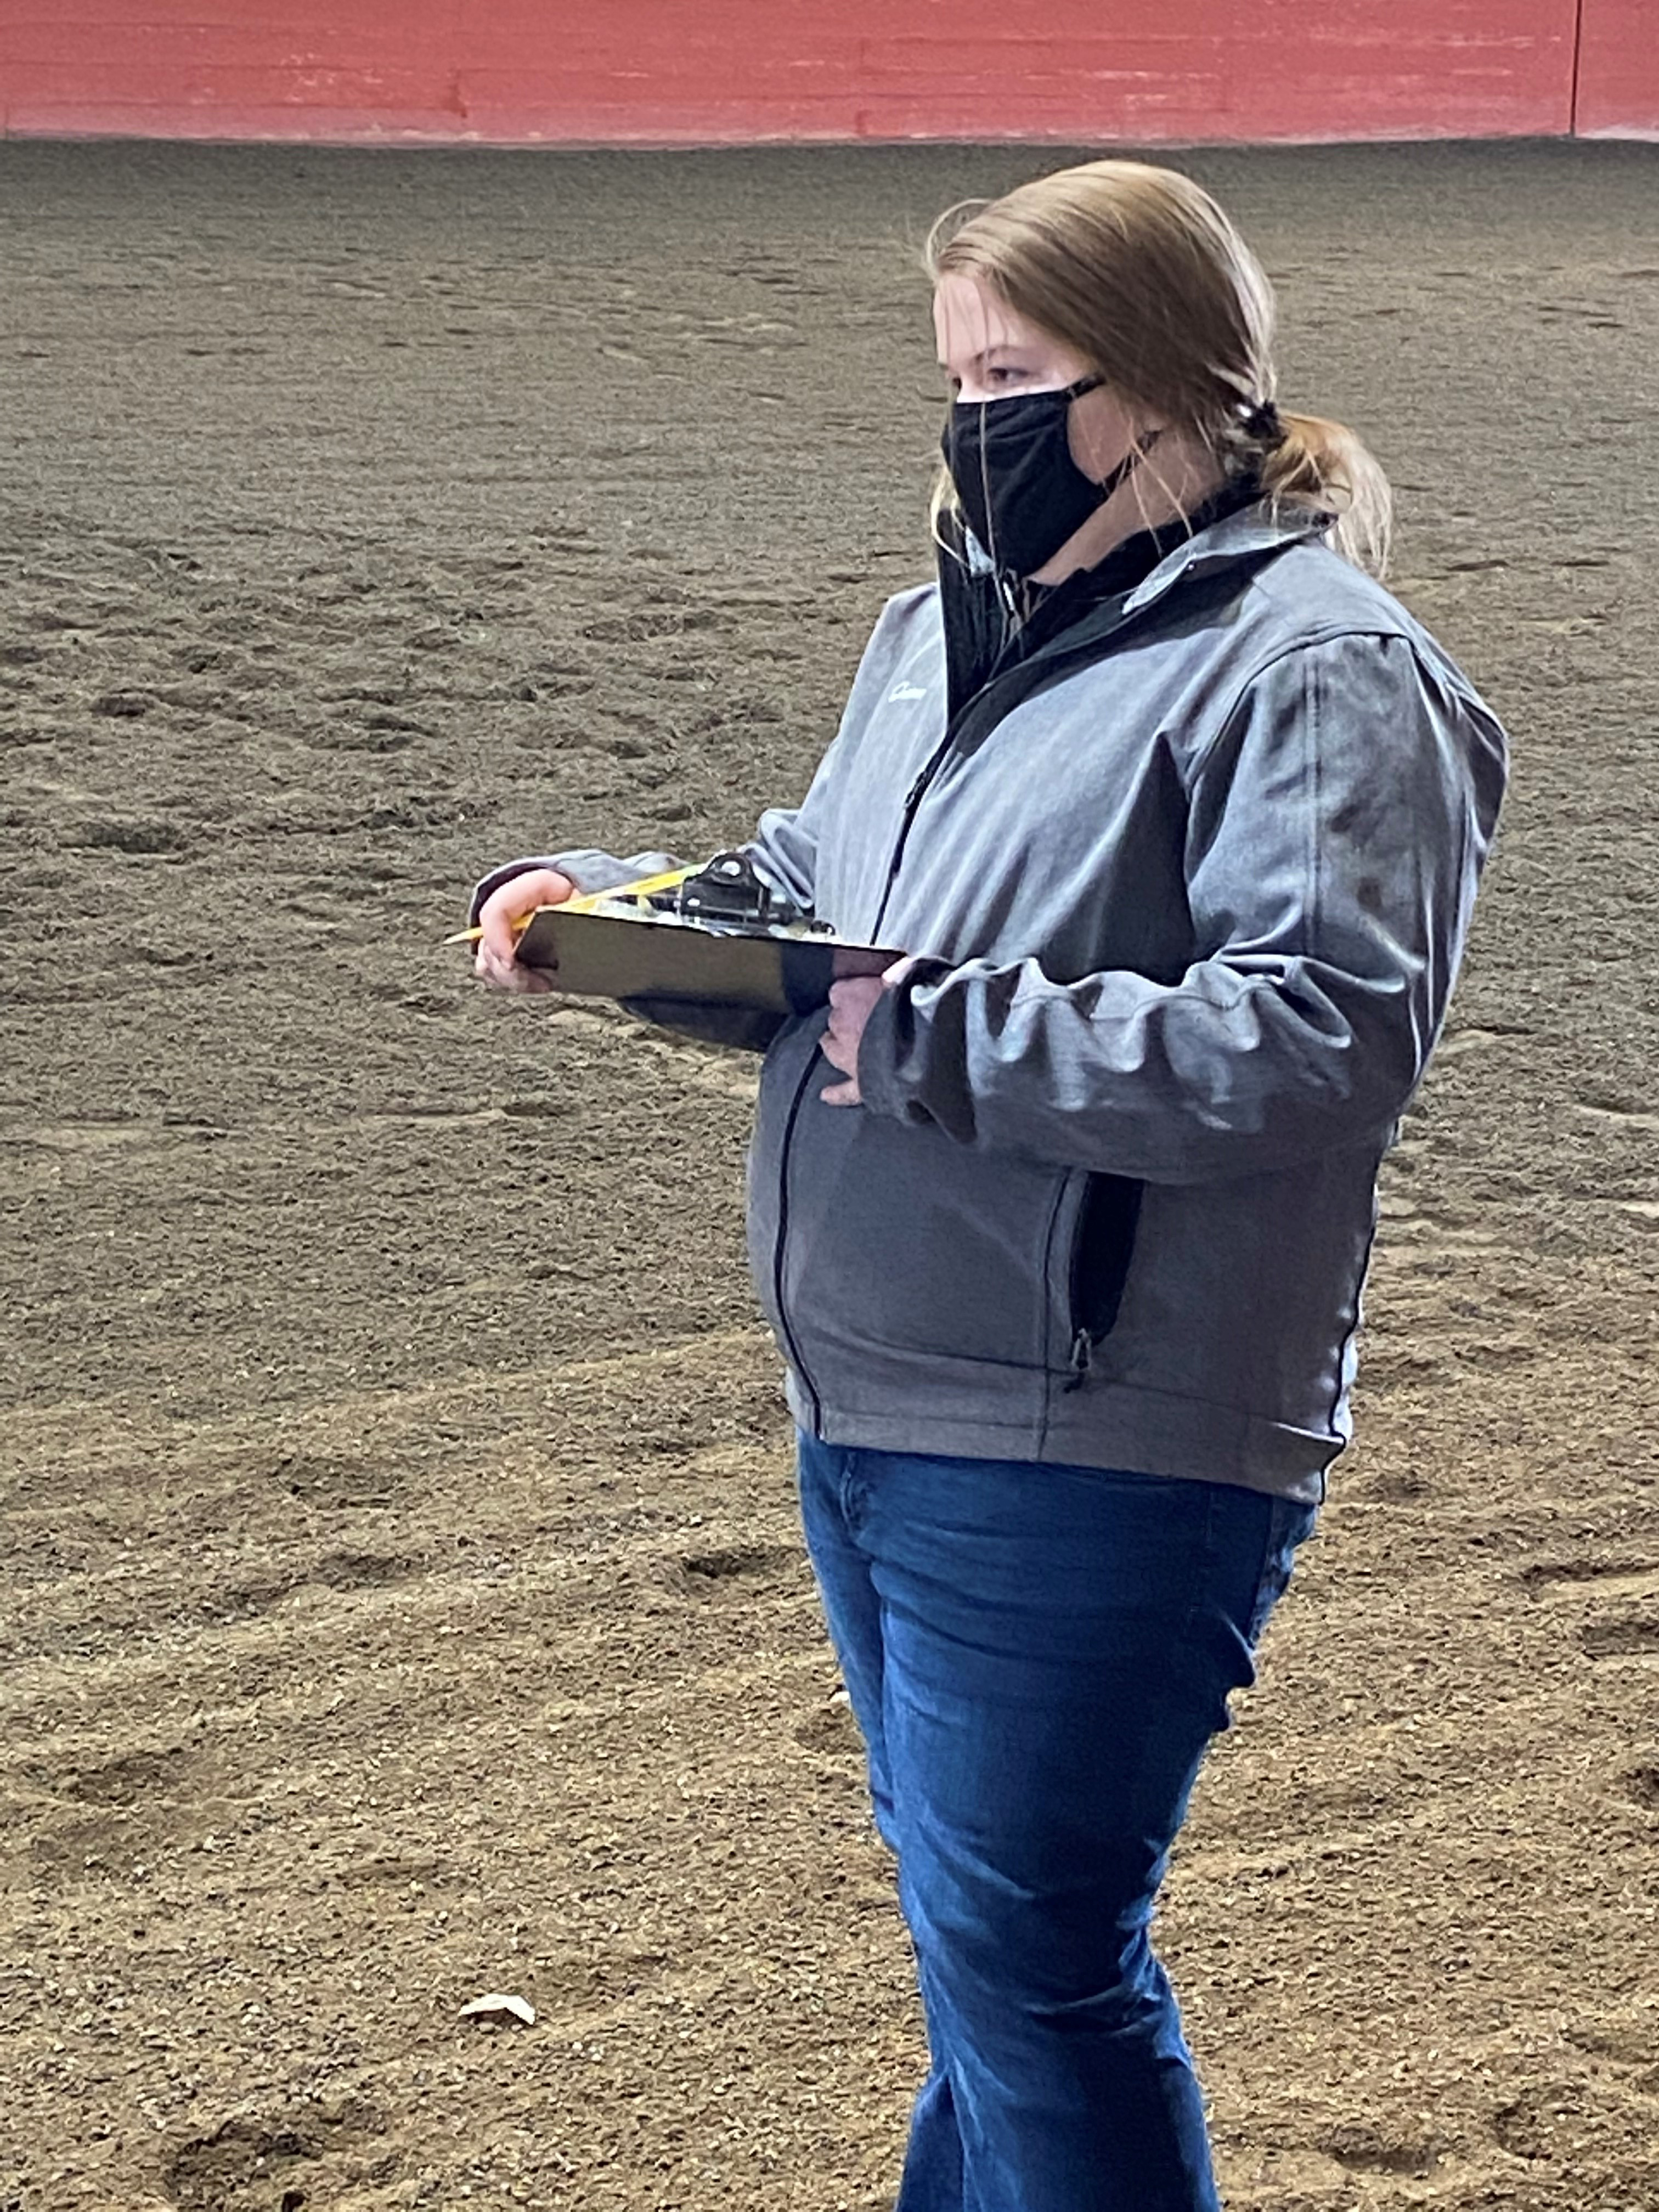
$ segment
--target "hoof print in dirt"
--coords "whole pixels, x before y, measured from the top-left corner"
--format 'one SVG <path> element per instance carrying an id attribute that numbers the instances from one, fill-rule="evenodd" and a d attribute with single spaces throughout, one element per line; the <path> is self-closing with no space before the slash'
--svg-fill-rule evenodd
<path id="1" fill-rule="evenodd" d="M 270 2119 L 240 2118 L 226 2120 L 210 2132 L 185 2140 L 165 2163 L 161 2181 L 168 2202 L 183 2212 L 298 2212 L 311 2201 L 311 2178 L 305 2169 L 355 2148 L 385 2132 L 380 2116 L 361 2106 L 346 2107 Z"/>
<path id="2" fill-rule="evenodd" d="M 1659 1654 L 1659 1618 L 1638 1616 L 1590 1623 L 1581 1632 L 1581 1646 L 1591 1659 L 1610 1659 Z"/>
<path id="3" fill-rule="evenodd" d="M 138 1751 L 70 1775 L 59 1785 L 63 1794 L 82 1806 L 131 1808 L 175 1796 L 193 1764 L 190 1753 L 176 1746 L 166 1750 Z"/>
<path id="4" fill-rule="evenodd" d="M 1422 2142 L 1398 2142 L 1369 2128 L 1357 2125 L 1337 2128 L 1322 2140 L 1320 2148 L 1349 2172 L 1424 2178 L 1431 2172 L 1441 2155 L 1434 2145 Z"/>
<path id="5" fill-rule="evenodd" d="M 680 1563 L 692 1587 L 779 1581 L 785 1578 L 802 1563 L 799 1549 L 789 1546 L 752 1546 L 709 1549 L 685 1555 Z"/>
<path id="6" fill-rule="evenodd" d="M 1427 1492 L 1431 1486 L 1427 1479 L 1413 1468 L 1389 1468 L 1372 1477 L 1364 1494 L 1370 1502 L 1385 1505 L 1417 1504 Z"/>
<path id="7" fill-rule="evenodd" d="M 862 1755 L 863 1741 L 849 1705 L 843 1697 L 834 1700 L 799 1724 L 793 1731 L 794 1741 L 801 1748 L 819 1754 L 856 1758 Z"/>
<path id="8" fill-rule="evenodd" d="M 204 1617 L 220 1624 L 237 1622 L 270 1612 L 305 1592 L 330 1591 L 345 1594 L 371 1591 L 400 1583 L 417 1571 L 416 1565 L 405 1558 L 356 1551 L 329 1553 L 311 1563 L 234 1585 L 216 1585 L 203 1593 L 200 1602 Z"/>
<path id="9" fill-rule="evenodd" d="M 333 1590 L 351 1591 L 383 1588 L 408 1579 L 416 1570 L 416 1564 L 405 1558 L 371 1553 L 343 1552 L 325 1556 L 310 1571 L 307 1580 Z"/>
<path id="10" fill-rule="evenodd" d="M 93 818 L 76 826 L 67 836 L 67 842 L 78 848 L 117 851 L 135 855 L 172 854 L 184 851 L 189 841 L 184 833 L 171 823 L 137 819 Z"/>
<path id="11" fill-rule="evenodd" d="M 273 1463 L 270 1472 L 293 1495 L 317 1505 L 343 1510 L 387 1505 L 405 1480 L 399 1469 L 380 1462 L 297 1452 L 285 1455 Z"/>
<path id="12" fill-rule="evenodd" d="M 1557 2139 L 1559 2124 L 1569 2118 L 1568 2092 L 1563 2091 L 1554 2098 L 1547 2094 L 1524 2098 L 1501 2108 L 1492 2118 L 1492 2136 L 1499 2147 L 1511 2155 L 1531 2162 L 1553 2159 L 1561 2147 Z"/>

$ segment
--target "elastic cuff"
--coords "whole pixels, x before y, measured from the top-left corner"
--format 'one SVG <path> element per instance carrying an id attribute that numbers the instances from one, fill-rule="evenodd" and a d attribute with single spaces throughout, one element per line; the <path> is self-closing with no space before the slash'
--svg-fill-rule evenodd
<path id="1" fill-rule="evenodd" d="M 942 958 L 922 957 L 914 959 L 904 976 L 895 985 L 884 986 L 867 1019 L 860 1038 L 858 1059 L 858 1080 L 860 1097 L 867 1109 L 897 1120 L 910 1118 L 906 1094 L 898 1073 L 914 1042 L 914 1021 L 910 996 L 915 989 L 937 984 L 951 972 L 951 964 Z"/>
<path id="2" fill-rule="evenodd" d="M 504 865 L 482 878 L 473 890 L 469 912 L 469 927 L 477 927 L 483 904 L 500 888 L 520 875 L 542 869 L 555 868 L 559 865 L 554 857 L 540 856 L 517 860 Z"/>

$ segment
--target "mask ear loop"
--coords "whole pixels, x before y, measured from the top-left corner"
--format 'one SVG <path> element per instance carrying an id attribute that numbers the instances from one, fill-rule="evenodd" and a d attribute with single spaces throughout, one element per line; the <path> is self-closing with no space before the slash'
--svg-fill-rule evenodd
<path id="1" fill-rule="evenodd" d="M 1164 428 L 1158 427 L 1146 433 L 1133 444 L 1122 458 L 1097 485 L 1102 507 L 1107 504 L 1136 472 L 1141 462 L 1152 451 L 1164 435 Z"/>
<path id="2" fill-rule="evenodd" d="M 991 497 L 986 433 L 988 401 L 982 398 L 980 403 L 978 448 L 981 465 L 982 505 L 988 525 L 988 532 L 993 542 L 986 549 L 994 574 L 1000 574 L 994 539 L 994 509 Z"/>

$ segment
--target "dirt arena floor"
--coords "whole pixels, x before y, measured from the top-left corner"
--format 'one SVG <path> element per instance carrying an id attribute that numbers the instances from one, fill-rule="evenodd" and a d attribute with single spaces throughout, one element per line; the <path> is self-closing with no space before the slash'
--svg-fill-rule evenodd
<path id="1" fill-rule="evenodd" d="M 938 207 L 1049 164 L 1010 149 L 562 157 L 14 146 L 0 148 L 4 443 L 0 620 L 4 1603 L 0 1603 L 0 2209 L 10 2212 L 372 2212 L 474 2201 L 575 2212 L 876 2212 L 889 2205 L 921 2045 L 902 1937 L 795 1528 L 777 1366 L 740 1271 L 738 1183 L 753 1071 L 589 1012 L 487 998 L 439 942 L 485 864 L 556 840 L 708 852 L 804 786 L 882 597 L 925 568 L 921 510 L 939 406 L 914 248 Z M 1659 1385 L 1651 1360 L 1659 1236 L 1659 971 L 1652 844 L 1659 715 L 1654 358 L 1659 350 L 1659 147 L 1311 149 L 1192 157 L 1255 237 L 1282 289 L 1286 396 L 1360 425 L 1401 489 L 1397 587 L 1462 658 L 1514 727 L 1516 784 L 1451 1030 L 1387 1178 L 1356 1448 L 1192 1821 L 1164 1914 L 1234 2212 L 1652 2212 L 1659 2203 Z M 461 2006 L 496 1990 L 534 2001 L 532 2028 L 463 2021 Z"/>

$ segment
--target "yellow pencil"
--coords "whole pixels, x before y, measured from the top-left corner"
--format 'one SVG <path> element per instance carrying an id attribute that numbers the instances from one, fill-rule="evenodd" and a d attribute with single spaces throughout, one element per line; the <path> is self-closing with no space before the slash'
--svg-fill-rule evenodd
<path id="1" fill-rule="evenodd" d="M 445 946 L 476 944 L 481 940 L 483 933 L 480 927 L 475 926 L 446 936 L 442 942 Z M 522 933 L 533 916 L 533 912 L 516 918 L 511 927 L 515 938 Z"/>
<path id="2" fill-rule="evenodd" d="M 644 896 L 682 882 L 698 872 L 696 866 L 685 866 L 603 890 L 575 896 L 556 909 L 567 915 L 591 912 L 598 904 L 605 900 Z M 446 945 L 475 944 L 482 939 L 482 930 L 476 926 L 447 936 L 443 941 Z M 538 908 L 516 918 L 512 926 L 514 937 L 521 935 L 537 913 L 544 909 Z"/>
<path id="3" fill-rule="evenodd" d="M 603 901 L 643 896 L 683 882 L 699 871 L 696 866 L 684 866 L 618 886 L 575 896 L 564 903 L 561 910 L 567 913 L 588 912 Z"/>

